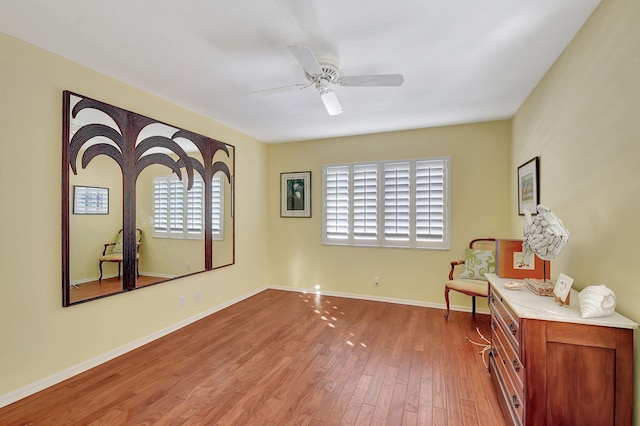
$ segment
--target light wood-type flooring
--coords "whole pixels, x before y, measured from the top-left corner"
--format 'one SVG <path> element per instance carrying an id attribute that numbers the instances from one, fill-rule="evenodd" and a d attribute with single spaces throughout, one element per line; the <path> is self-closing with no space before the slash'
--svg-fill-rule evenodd
<path id="1" fill-rule="evenodd" d="M 466 340 L 480 341 L 476 327 L 486 336 L 490 335 L 489 316 L 452 312 L 448 322 L 443 318 L 444 310 L 276 290 L 266 290 L 144 346 L 0 410 L 0 425 L 156 425 L 386 425 L 505 425 L 497 397 L 478 348 Z"/>
<path id="2" fill-rule="evenodd" d="M 110 278 L 106 278 L 101 281 L 96 280 L 88 282 L 75 286 L 70 286 L 70 302 L 73 303 L 105 296 L 122 292 L 123 284 L 122 277 L 112 277 Z M 167 278 L 163 278 L 141 275 L 136 278 L 136 287 L 143 287 L 165 281 L 167 281 Z"/>

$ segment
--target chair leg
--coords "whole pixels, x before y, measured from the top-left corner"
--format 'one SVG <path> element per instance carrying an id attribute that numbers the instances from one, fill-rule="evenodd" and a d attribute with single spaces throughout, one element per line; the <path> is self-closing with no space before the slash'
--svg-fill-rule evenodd
<path id="1" fill-rule="evenodd" d="M 449 294 L 450 288 L 446 287 L 445 288 L 444 295 L 445 297 L 447 312 L 444 317 L 447 321 L 450 311 Z"/>
<path id="2" fill-rule="evenodd" d="M 136 273 L 138 277 L 140 276 L 139 271 L 139 261 L 140 260 L 136 259 Z"/>
<path id="3" fill-rule="evenodd" d="M 99 261 L 99 268 L 100 272 L 99 281 L 101 284 L 103 273 L 102 265 L 103 261 Z"/>

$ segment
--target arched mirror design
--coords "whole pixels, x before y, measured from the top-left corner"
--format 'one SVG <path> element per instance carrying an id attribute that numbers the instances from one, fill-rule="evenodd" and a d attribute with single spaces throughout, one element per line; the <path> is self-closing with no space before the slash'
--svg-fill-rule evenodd
<path id="1" fill-rule="evenodd" d="M 235 154 L 234 146 L 65 90 L 63 94 L 63 201 L 63 307 L 140 288 L 184 276 L 231 265 L 235 262 L 234 188 Z"/>

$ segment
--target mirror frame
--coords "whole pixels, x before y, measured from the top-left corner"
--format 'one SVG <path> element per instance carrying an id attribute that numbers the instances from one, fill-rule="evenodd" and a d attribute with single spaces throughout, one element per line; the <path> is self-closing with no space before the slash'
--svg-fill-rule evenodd
<path id="1" fill-rule="evenodd" d="M 220 171 L 226 176 L 231 188 L 230 207 L 231 215 L 235 217 L 235 165 L 236 153 L 235 146 L 110 105 L 70 91 L 63 91 L 62 156 L 62 284 L 63 307 L 65 307 L 146 287 L 136 287 L 136 185 L 138 176 L 148 166 L 159 164 L 166 166 L 182 180 L 183 169 L 187 176 L 187 188 L 190 189 L 194 179 L 194 171 L 200 173 L 205 184 L 204 239 L 204 270 L 165 279 L 157 284 L 235 264 L 235 219 L 231 223 L 232 249 L 231 263 L 213 267 L 213 256 L 211 187 L 213 176 Z M 122 279 L 122 290 L 107 294 L 72 302 L 70 296 L 70 202 L 72 195 L 70 184 L 70 173 L 77 175 L 77 163 L 80 158 L 82 169 L 86 168 L 94 158 L 104 155 L 114 160 L 122 172 L 123 246 Z M 100 111 L 112 118 L 120 130 L 98 123 L 89 123 L 81 126 L 71 135 L 71 119 L 81 111 L 88 108 Z M 149 125 L 157 123 L 178 129 L 171 137 L 152 135 L 138 142 L 139 133 Z M 176 141 L 177 137 L 185 139 L 197 147 L 202 160 L 189 156 Z M 214 161 L 214 156 L 221 150 L 229 156 L 229 148 L 234 151 L 229 166 L 223 161 Z M 169 150 L 176 158 L 165 153 L 148 151 L 155 148 Z M 71 106 L 71 95 L 82 99 L 76 104 Z M 92 141 L 96 137 L 109 140 L 108 143 Z"/>

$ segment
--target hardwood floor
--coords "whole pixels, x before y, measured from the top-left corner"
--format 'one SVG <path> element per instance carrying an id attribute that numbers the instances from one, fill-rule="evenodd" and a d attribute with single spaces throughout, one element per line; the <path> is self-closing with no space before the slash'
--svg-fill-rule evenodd
<path id="1" fill-rule="evenodd" d="M 70 302 L 73 303 L 80 301 L 91 299 L 102 296 L 122 292 L 123 285 L 121 277 L 104 278 L 101 282 L 97 280 L 88 282 L 75 286 L 70 286 Z M 163 278 L 141 275 L 136 278 L 136 287 L 142 287 L 167 280 L 167 278 Z"/>
<path id="2" fill-rule="evenodd" d="M 481 341 L 474 327 L 489 337 L 489 316 L 479 314 L 474 321 L 469 313 L 452 312 L 448 322 L 443 319 L 444 310 L 274 290 L 267 290 L 126 354 L 32 396 L 0 409 L 0 425 L 100 424 L 235 425 L 335 425 L 344 424 L 373 425 L 505 425 L 494 389 L 477 347 L 465 340 Z"/>

